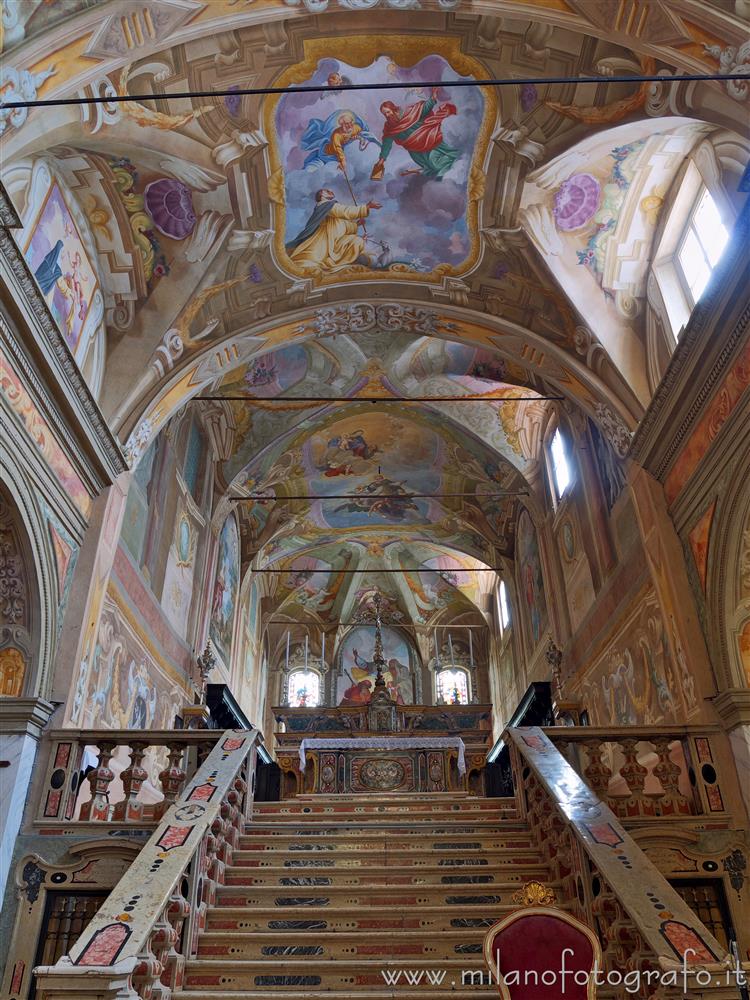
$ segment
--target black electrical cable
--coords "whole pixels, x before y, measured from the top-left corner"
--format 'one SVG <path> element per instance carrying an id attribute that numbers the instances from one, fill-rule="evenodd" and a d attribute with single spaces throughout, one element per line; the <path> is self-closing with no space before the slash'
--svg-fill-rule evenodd
<path id="1" fill-rule="evenodd" d="M 55 107 L 64 106 L 108 104 L 166 100 L 177 100 L 203 98 L 211 99 L 229 96 L 265 96 L 304 93 L 367 91 L 411 89 L 416 85 L 423 89 L 450 87 L 492 87 L 533 85 L 590 84 L 663 82 L 667 83 L 747 80 L 746 73 L 706 73 L 670 75 L 653 74 L 598 76 L 564 76 L 545 78 L 491 78 L 476 80 L 461 79 L 420 82 L 392 82 L 357 84 L 345 83 L 333 87 L 319 84 L 282 87 L 245 88 L 135 95 L 84 96 L 4 102 L 0 105 L 0 109 Z"/>

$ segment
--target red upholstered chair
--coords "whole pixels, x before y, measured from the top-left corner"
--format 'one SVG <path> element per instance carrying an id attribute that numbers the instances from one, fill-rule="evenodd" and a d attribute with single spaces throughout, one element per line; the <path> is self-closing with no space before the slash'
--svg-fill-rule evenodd
<path id="1" fill-rule="evenodd" d="M 596 993 L 594 969 L 602 969 L 601 947 L 597 938 L 590 928 L 564 911 L 549 906 L 529 906 L 513 912 L 490 928 L 485 938 L 484 949 L 485 959 L 504 1000 L 594 1000 Z"/>

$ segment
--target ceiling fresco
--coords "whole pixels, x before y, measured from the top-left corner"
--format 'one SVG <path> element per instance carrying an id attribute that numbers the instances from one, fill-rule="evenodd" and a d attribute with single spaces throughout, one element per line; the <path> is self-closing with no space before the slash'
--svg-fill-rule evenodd
<path id="1" fill-rule="evenodd" d="M 500 557 L 513 558 L 519 513 L 539 500 L 543 428 L 553 406 L 590 420 L 621 459 L 654 391 L 649 356 L 648 266 L 686 160 L 705 144 L 730 203 L 750 150 L 742 120 L 750 98 L 742 82 L 678 82 L 672 75 L 741 65 L 748 28 L 740 2 L 693 3 L 687 19 L 683 0 L 644 4 L 639 18 L 612 16 L 613 5 L 580 0 L 478 4 L 460 0 L 318 0 L 154 0 L 145 6 L 101 0 L 2 0 L 2 100 L 135 95 L 139 101 L 0 111 L 1 179 L 24 223 L 15 236 L 68 344 L 134 468 L 173 416 L 195 406 L 217 445 L 216 519 L 236 510 L 244 566 L 267 568 L 263 606 L 285 619 L 326 623 L 365 618 L 376 590 L 391 625 L 429 624 L 463 616 L 481 623 Z M 494 78 L 517 81 L 506 86 L 457 85 Z M 643 72 L 660 74 L 656 83 L 621 80 Z M 185 91 L 228 91 L 209 97 L 178 98 Z M 601 77 L 595 87 L 578 83 L 582 76 Z"/>
<path id="2" fill-rule="evenodd" d="M 416 37 L 401 39 L 390 36 L 308 42 L 308 60 L 283 74 L 278 85 L 326 86 L 322 93 L 288 93 L 264 106 L 269 146 L 272 198 L 279 172 L 283 179 L 283 197 L 275 203 L 275 247 L 281 266 L 292 274 L 320 282 L 345 280 L 354 276 L 430 280 L 442 275 L 460 275 L 476 261 L 479 243 L 477 208 L 482 165 L 489 138 L 489 124 L 495 117 L 493 92 L 481 88 L 451 87 L 449 81 L 481 78 L 482 66 L 460 54 L 456 43 Z M 337 89 L 343 84 L 374 84 L 404 82 L 404 91 L 371 90 L 350 92 Z"/>

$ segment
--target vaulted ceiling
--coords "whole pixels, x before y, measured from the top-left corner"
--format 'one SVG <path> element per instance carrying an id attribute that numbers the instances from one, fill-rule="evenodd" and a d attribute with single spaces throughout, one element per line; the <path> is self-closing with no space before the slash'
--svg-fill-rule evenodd
<path id="1" fill-rule="evenodd" d="M 664 0 L 660 3 L 349 0 L 152 0 L 148 4 L 82 0 L 28 0 L 4 9 L 6 55 L 0 77 L 5 99 L 159 94 L 158 101 L 74 105 L 0 113 L 4 149 L 0 175 L 25 223 L 18 240 L 132 464 L 182 406 L 200 406 L 220 430 L 217 511 L 239 509 L 246 557 L 279 570 L 275 598 L 279 610 L 343 619 L 374 586 L 393 600 L 393 612 L 423 622 L 452 600 L 457 614 L 483 605 L 491 574 L 473 572 L 512 552 L 516 511 L 538 492 L 541 433 L 553 396 L 596 423 L 621 457 L 654 389 L 646 306 L 648 270 L 655 238 L 686 158 L 702 142 L 711 141 L 732 197 L 747 154 L 737 124 L 748 95 L 741 83 L 669 83 L 671 74 L 732 68 L 748 30 L 743 3 Z M 602 82 L 464 86 L 476 80 L 591 76 Z M 58 234 L 67 289 L 46 282 Z M 660 73 L 661 83 L 606 82 L 610 76 Z M 341 210 L 341 229 L 325 244 L 314 235 Z M 206 92 L 287 87 L 286 93 L 205 96 Z M 389 126 L 387 100 L 407 111 L 399 127 Z M 315 196 L 330 189 L 336 210 Z"/>

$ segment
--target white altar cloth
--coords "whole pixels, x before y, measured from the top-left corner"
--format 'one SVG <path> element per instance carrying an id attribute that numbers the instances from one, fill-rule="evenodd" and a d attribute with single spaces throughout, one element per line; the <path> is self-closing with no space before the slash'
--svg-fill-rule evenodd
<path id="1" fill-rule="evenodd" d="M 465 756 L 465 745 L 460 737 L 363 737 L 361 738 L 319 738 L 303 739 L 299 747 L 300 770 L 304 772 L 306 765 L 306 754 L 308 750 L 371 749 L 438 749 L 449 748 L 458 750 L 458 773 L 462 776 L 466 773 Z"/>

